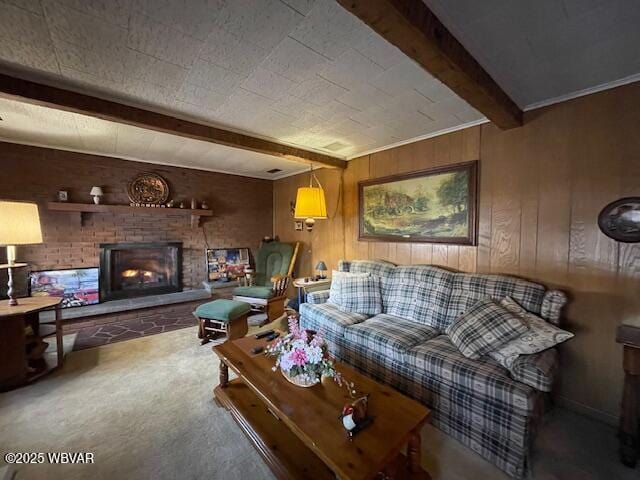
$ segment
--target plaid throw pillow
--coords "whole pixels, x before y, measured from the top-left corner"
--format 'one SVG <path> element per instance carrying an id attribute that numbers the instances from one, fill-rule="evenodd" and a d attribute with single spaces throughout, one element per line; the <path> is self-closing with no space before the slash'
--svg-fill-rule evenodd
<path id="1" fill-rule="evenodd" d="M 468 358 L 477 359 L 490 352 L 495 350 L 507 342 L 527 332 L 527 327 L 521 319 L 491 299 L 484 299 L 477 302 L 461 315 L 447 328 L 446 333 L 450 338 L 451 342 Z"/>
<path id="2" fill-rule="evenodd" d="M 382 313 L 382 298 L 380 288 L 380 281 L 377 277 L 369 276 L 367 277 L 345 277 L 341 280 L 339 297 L 341 302 L 337 305 L 341 311 L 370 315 L 376 315 Z"/>
<path id="3" fill-rule="evenodd" d="M 554 326 L 541 318 L 527 311 L 510 297 L 506 297 L 500 301 L 500 305 L 521 319 L 528 327 L 527 331 L 523 334 L 507 342 L 494 351 L 490 352 L 489 356 L 506 368 L 511 369 L 514 363 L 519 356 L 533 354 L 546 350 L 573 337 L 573 334 Z"/>
<path id="4" fill-rule="evenodd" d="M 328 303 L 332 303 L 336 305 L 340 305 L 341 303 L 340 293 L 341 287 L 341 283 L 343 279 L 350 278 L 362 278 L 372 276 L 368 273 L 358 273 L 344 272 L 333 270 L 331 279 L 332 279 L 330 287 L 329 297 L 327 301 Z"/>

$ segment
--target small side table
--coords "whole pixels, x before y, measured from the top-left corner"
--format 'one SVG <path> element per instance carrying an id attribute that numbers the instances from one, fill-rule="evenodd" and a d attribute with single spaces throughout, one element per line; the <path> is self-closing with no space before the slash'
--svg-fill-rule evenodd
<path id="1" fill-rule="evenodd" d="M 298 303 L 301 304 L 306 302 L 306 295 L 311 292 L 317 290 L 329 288 L 331 284 L 331 278 L 327 278 L 318 280 L 313 280 L 305 281 L 305 278 L 298 278 L 293 281 L 294 288 L 296 286 L 298 293 Z"/>
<path id="2" fill-rule="evenodd" d="M 625 373 L 625 378 L 619 432 L 621 462 L 632 469 L 636 466 L 640 455 L 640 328 L 629 325 L 620 325 L 617 331 L 617 342 L 624 345 L 623 358 L 623 366 Z"/>
<path id="3" fill-rule="evenodd" d="M 62 321 L 60 311 L 62 299 L 53 297 L 27 297 L 18 299 L 18 305 L 10 306 L 8 300 L 0 301 L 0 391 L 6 391 L 23 385 L 39 377 L 39 374 L 29 375 L 25 330 L 29 324 L 32 328 L 36 336 L 49 336 L 40 334 L 39 311 L 55 308 L 55 329 L 57 352 L 57 359 L 56 368 L 60 368 L 63 362 Z"/>

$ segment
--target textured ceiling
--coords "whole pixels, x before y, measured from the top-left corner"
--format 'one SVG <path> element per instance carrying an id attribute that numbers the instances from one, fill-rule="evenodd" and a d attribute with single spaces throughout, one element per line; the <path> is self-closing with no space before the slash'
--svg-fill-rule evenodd
<path id="1" fill-rule="evenodd" d="M 218 125 L 337 156 L 349 158 L 371 150 L 483 120 L 481 115 L 332 0 L 0 0 L 0 70 L 43 82 L 187 118 Z M 533 2 L 506 0 L 424 0 L 502 87 L 523 108 L 629 77 L 640 73 L 640 0 L 540 0 Z M 127 155 L 138 159 L 248 174 L 248 165 L 264 173 L 275 159 L 246 152 L 193 143 L 180 138 L 104 123 L 100 131 L 118 130 L 118 134 L 91 134 L 91 126 L 102 122 L 80 116 L 73 119 L 75 134 L 53 135 L 56 113 L 25 108 L 28 115 L 41 121 L 11 125 L 15 114 L 4 110 L 0 107 L 2 137 L 8 140 L 53 146 L 105 154 Z M 140 139 L 131 138 L 132 151 L 123 153 L 124 138 L 135 131 Z M 164 138 L 154 142 L 165 146 L 154 151 L 151 137 Z M 300 167 L 286 163 L 291 172 Z"/>
<path id="2" fill-rule="evenodd" d="M 259 178 L 274 179 L 306 171 L 309 167 L 301 163 L 259 153 L 252 152 L 135 127 L 68 112 L 0 98 L 0 110 L 4 121 L 0 121 L 0 141 L 5 140 L 10 142 L 49 147 L 64 150 L 89 153 L 133 160 L 229 173 Z M 275 173 L 266 172 L 274 168 L 281 169 Z"/>
<path id="3" fill-rule="evenodd" d="M 514 0 L 423 0 L 445 25 L 516 103 L 525 109 L 571 96 L 577 92 L 590 90 L 625 79 L 640 80 L 640 0 L 538 0 L 534 1 Z"/>
<path id="4" fill-rule="evenodd" d="M 340 157 L 351 157 L 363 152 L 484 119 L 484 117 L 332 0 L 23 0 L 0 0 L 0 66 L 29 78 L 231 128 Z M 84 142 L 91 148 L 91 139 Z"/>

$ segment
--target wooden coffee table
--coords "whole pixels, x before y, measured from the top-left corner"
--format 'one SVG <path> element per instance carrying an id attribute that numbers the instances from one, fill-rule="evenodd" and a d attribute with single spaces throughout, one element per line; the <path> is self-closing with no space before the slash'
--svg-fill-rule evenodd
<path id="1" fill-rule="evenodd" d="M 430 479 L 429 474 L 420 466 L 420 430 L 429 418 L 430 410 L 419 403 L 357 372 L 344 364 L 338 364 L 337 369 L 362 392 L 369 393 L 369 413 L 376 418 L 372 424 L 349 440 L 338 416 L 349 399 L 345 387 L 339 387 L 332 379 L 324 378 L 321 383 L 310 388 L 303 388 L 292 385 L 278 372 L 271 371 L 276 359 L 261 354 L 255 355 L 250 352 L 255 345 L 264 345 L 266 341 L 248 337 L 212 347 L 220 359 L 220 384 L 214 388 L 215 401 L 229 411 L 277 477 L 281 479 L 336 479 L 403 478 Z M 229 368 L 239 377 L 229 381 Z"/>

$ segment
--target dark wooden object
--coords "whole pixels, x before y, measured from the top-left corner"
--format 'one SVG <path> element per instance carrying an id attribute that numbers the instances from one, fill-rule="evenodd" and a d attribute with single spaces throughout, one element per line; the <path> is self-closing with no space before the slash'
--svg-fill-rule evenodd
<path id="1" fill-rule="evenodd" d="M 344 8 L 355 15 L 372 29 L 420 65 L 428 72 L 447 86 L 460 97 L 479 111 L 501 128 L 506 129 L 522 126 L 522 113 L 520 109 L 464 47 L 445 27 L 422 0 L 337 0 Z"/>
<path id="2" fill-rule="evenodd" d="M 213 211 L 206 209 L 190 209 L 151 207 L 137 207 L 126 205 L 83 204 L 79 203 L 55 202 L 50 202 L 46 205 L 48 210 L 66 212 L 78 212 L 81 216 L 81 224 L 84 224 L 84 215 L 91 213 L 109 213 L 116 214 L 139 213 L 155 215 L 171 215 L 175 214 L 190 215 L 192 228 L 199 226 L 201 217 L 206 217 L 213 216 Z"/>
<path id="3" fill-rule="evenodd" d="M 36 361 L 42 357 L 41 344 L 34 347 L 36 351 L 27 352 L 25 328 L 31 326 L 37 339 L 45 335 L 40 329 L 38 312 L 45 310 L 55 308 L 55 329 L 57 352 L 57 369 L 63 365 L 62 321 L 60 311 L 61 298 L 45 297 L 18 298 L 18 305 L 10 307 L 8 299 L 0 302 L 0 391 L 6 391 L 23 385 L 38 378 L 40 375 L 49 371 L 30 373 L 28 366 L 29 361 Z"/>
<path id="4" fill-rule="evenodd" d="M 634 468 L 637 464 L 640 453 L 640 328 L 622 325 L 617 330 L 617 341 L 623 344 L 623 366 L 625 373 L 625 378 L 619 432 L 621 461 L 624 465 Z"/>
<path id="5" fill-rule="evenodd" d="M 374 422 L 350 441 L 338 417 L 349 398 L 345 388 L 337 385 L 332 379 L 324 378 L 320 384 L 310 388 L 303 388 L 292 385 L 280 373 L 271 371 L 275 359 L 259 355 L 251 355 L 250 350 L 255 342 L 240 339 L 212 347 L 220 359 L 220 383 L 214 390 L 215 399 L 221 405 L 227 408 L 277 477 L 281 479 L 314 478 L 369 479 L 381 474 L 387 478 L 400 478 L 429 479 L 429 475 L 420 465 L 420 430 L 427 421 L 430 413 L 428 408 L 388 387 L 378 383 L 342 364 L 336 366 L 347 380 L 354 382 L 358 389 L 370 394 L 368 412 L 375 417 Z M 229 367 L 239 378 L 229 381 Z"/>
<path id="6" fill-rule="evenodd" d="M 212 340 L 216 333 L 224 333 L 227 340 L 231 340 L 244 337 L 248 331 L 248 320 L 249 312 L 228 322 L 226 322 L 198 317 L 199 323 L 198 337 L 202 340 L 201 344 L 205 344 Z"/>
<path id="7" fill-rule="evenodd" d="M 345 160 L 287 145 L 207 125 L 196 123 L 167 115 L 79 93 L 0 74 L 0 93 L 3 97 L 65 111 L 82 114 L 101 119 L 198 140 L 271 155 L 307 164 L 311 162 L 329 167 L 346 168 Z"/>

